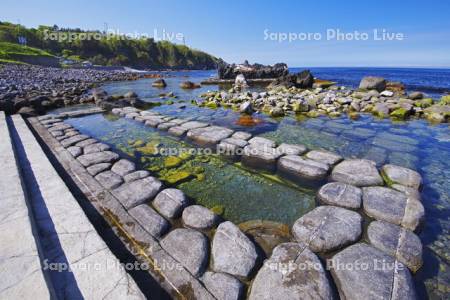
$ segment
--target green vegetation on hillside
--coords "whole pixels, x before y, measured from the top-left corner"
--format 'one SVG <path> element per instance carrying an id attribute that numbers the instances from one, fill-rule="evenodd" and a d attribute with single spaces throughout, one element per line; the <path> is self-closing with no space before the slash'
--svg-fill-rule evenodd
<path id="1" fill-rule="evenodd" d="M 88 60 L 95 64 L 102 65 L 122 65 L 145 68 L 175 68 L 198 69 L 215 69 L 218 59 L 204 52 L 166 41 L 156 41 L 152 38 L 128 39 L 119 36 L 105 35 L 98 31 L 84 31 L 80 29 L 66 29 L 57 27 L 41 26 L 37 28 L 30 28 L 6 22 L 0 22 L 0 42 L 4 42 L 8 45 L 15 44 L 23 51 L 43 49 L 42 53 L 51 54 L 75 60 Z M 83 36 L 88 35 L 92 38 L 76 38 L 71 41 L 67 38 L 54 39 L 57 33 L 60 37 L 70 32 Z M 22 48 L 18 45 L 19 37 L 25 38 L 28 47 Z"/>

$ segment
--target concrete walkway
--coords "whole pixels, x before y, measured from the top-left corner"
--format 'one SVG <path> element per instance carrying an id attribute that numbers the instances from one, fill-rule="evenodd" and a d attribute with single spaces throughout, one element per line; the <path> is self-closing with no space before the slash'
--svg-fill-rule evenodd
<path id="1" fill-rule="evenodd" d="M 3 176 L 0 176 L 0 211 L 1 221 L 0 238 L 1 242 L 0 281 L 0 299 L 30 298 L 45 299 L 51 298 L 64 299 L 143 299 L 144 297 L 136 284 L 98 234 L 78 203 L 55 170 L 21 116 L 17 115 L 12 116 L 10 121 L 6 121 L 3 113 L 0 117 L 0 151 Z M 13 149 L 19 163 L 17 167 Z M 28 208 L 25 199 L 29 202 Z"/>
<path id="2" fill-rule="evenodd" d="M 48 299 L 50 295 L 41 267 L 37 246 L 37 240 L 32 228 L 29 211 L 26 201 L 25 195 L 14 152 L 4 112 L 0 111 L 0 159 L 1 165 L 0 188 L 0 292 L 0 299 L 7 299 L 19 298 L 26 299 L 34 298 L 41 299 Z"/>

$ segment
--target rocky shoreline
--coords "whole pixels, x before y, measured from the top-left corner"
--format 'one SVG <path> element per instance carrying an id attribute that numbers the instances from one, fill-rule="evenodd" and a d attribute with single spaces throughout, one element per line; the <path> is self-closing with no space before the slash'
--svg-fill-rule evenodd
<path id="1" fill-rule="evenodd" d="M 374 77 L 363 77 L 358 89 L 353 89 L 341 86 L 337 86 L 332 83 L 315 79 L 307 70 L 298 74 L 293 74 L 278 78 L 270 84 L 265 92 L 249 92 L 242 83 L 242 78 L 229 91 L 217 91 L 205 93 L 201 95 L 204 101 L 197 104 L 204 107 L 215 108 L 221 106 L 227 108 L 231 108 L 242 113 L 250 114 L 256 111 L 268 114 L 273 117 L 280 117 L 290 114 L 297 114 L 312 118 L 324 115 L 336 117 L 346 114 L 352 119 L 358 119 L 361 113 L 369 113 L 381 118 L 391 118 L 395 120 L 405 120 L 409 118 L 424 118 L 433 123 L 447 123 L 450 118 L 450 94 L 436 101 L 419 92 L 413 92 L 406 94 L 404 87 L 401 83 L 387 82 L 384 78 Z"/>
<path id="2" fill-rule="evenodd" d="M 8 64 L 0 64 L 0 110 L 4 111 L 8 114 L 19 113 L 28 116 L 33 116 L 41 114 L 50 109 L 94 101 L 93 95 L 89 95 L 87 92 L 98 84 L 105 82 L 112 81 L 135 80 L 141 78 L 143 74 L 118 71 L 105 71 L 90 69 L 70 69 L 45 67 L 30 65 Z"/>
<path id="3" fill-rule="evenodd" d="M 180 136 L 203 146 L 224 145 L 260 149 L 256 153 L 244 151 L 242 158 L 251 167 L 262 169 L 273 164 L 292 175 L 317 180 L 309 177 L 325 168 L 324 176 L 331 180 L 317 191 L 317 197 L 321 205 L 299 218 L 291 228 L 292 236 L 290 241 L 276 246 L 262 265 L 264 255 L 257 244 L 233 223 L 221 220 L 205 207 L 189 204 L 180 190 L 162 187 L 162 183 L 145 170 L 136 170 L 136 166 L 130 161 L 121 158 L 106 145 L 80 133 L 61 119 L 50 116 L 40 117 L 40 123 L 83 167 L 106 190 L 119 200 L 126 210 L 119 214 L 120 218 L 132 218 L 137 225 L 128 225 L 131 235 L 143 244 L 149 243 L 132 227 L 141 226 L 146 233 L 152 236 L 151 244 L 155 243 L 181 264 L 193 278 L 189 280 L 194 290 L 189 292 L 198 295 L 202 285 L 217 299 L 254 299 L 295 298 L 305 294 L 328 299 L 335 298 L 334 285 L 341 298 L 358 299 L 375 295 L 381 298 L 416 299 L 414 284 L 411 277 L 422 265 L 422 243 L 414 232 L 423 220 L 424 213 L 419 194 L 422 183 L 420 175 L 414 171 L 393 165 L 384 165 L 379 172 L 372 161 L 356 159 L 345 159 L 332 153 L 314 150 L 308 152 L 304 146 L 283 144 L 278 146 L 270 140 L 195 121 L 176 119 L 131 107 L 113 110 L 113 113 Z M 364 231 L 363 214 L 374 219 Z M 366 269 L 339 267 L 363 263 Z M 275 162 L 269 149 L 279 149 Z M 326 268 L 318 257 L 326 257 Z M 182 227 L 174 226 L 180 218 Z M 166 276 L 174 276 L 169 269 Z M 197 280 L 200 284 L 192 284 L 192 280 Z M 159 251 L 150 255 L 161 255 Z"/>

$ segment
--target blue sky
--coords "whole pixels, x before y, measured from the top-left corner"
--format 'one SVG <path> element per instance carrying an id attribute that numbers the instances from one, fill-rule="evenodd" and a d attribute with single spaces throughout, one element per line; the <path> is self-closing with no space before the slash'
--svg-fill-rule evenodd
<path id="1" fill-rule="evenodd" d="M 146 33 L 153 36 L 156 31 L 160 38 L 163 31 L 170 33 L 181 33 L 184 37 L 187 45 L 208 52 L 229 62 L 242 62 L 245 58 L 252 62 L 271 64 L 278 62 L 285 62 L 290 66 L 387 66 L 450 67 L 450 1 L 438 0 L 418 1 L 414 0 L 404 1 L 325 1 L 258 1 L 254 0 L 242 1 L 235 0 L 223 1 L 184 1 L 180 0 L 128 1 L 72 1 L 70 6 L 67 1 L 50 1 L 2 0 L 0 19 L 33 27 L 43 24 L 50 25 L 56 24 L 62 27 L 78 27 L 84 29 L 103 29 L 106 22 L 109 29 L 118 30 L 123 33 Z M 273 39 L 276 33 L 295 34 L 320 33 L 320 40 L 281 41 Z M 367 33 L 368 40 L 345 40 L 327 39 L 327 30 L 338 31 L 345 33 Z M 403 40 L 374 40 L 373 29 L 403 34 Z"/>

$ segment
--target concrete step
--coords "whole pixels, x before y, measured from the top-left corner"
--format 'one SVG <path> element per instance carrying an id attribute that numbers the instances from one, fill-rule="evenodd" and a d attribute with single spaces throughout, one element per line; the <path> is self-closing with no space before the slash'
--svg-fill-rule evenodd
<path id="1" fill-rule="evenodd" d="M 46 299 L 50 298 L 50 293 L 41 266 L 40 257 L 38 251 L 38 241 L 34 226 L 27 203 L 24 187 L 22 182 L 4 112 L 0 111 L 0 159 L 1 165 L 0 190 L 0 299 L 29 299 L 33 298 L 42 299 Z"/>
<path id="2" fill-rule="evenodd" d="M 41 261 L 54 290 L 55 298 L 94 299 L 104 298 L 109 299 L 143 299 L 144 297 L 134 281 L 126 271 L 99 235 L 70 191 L 58 174 L 21 116 L 15 115 L 11 117 L 10 129 L 20 167 L 29 197 L 30 205 L 39 234 L 38 238 L 43 246 Z"/>

